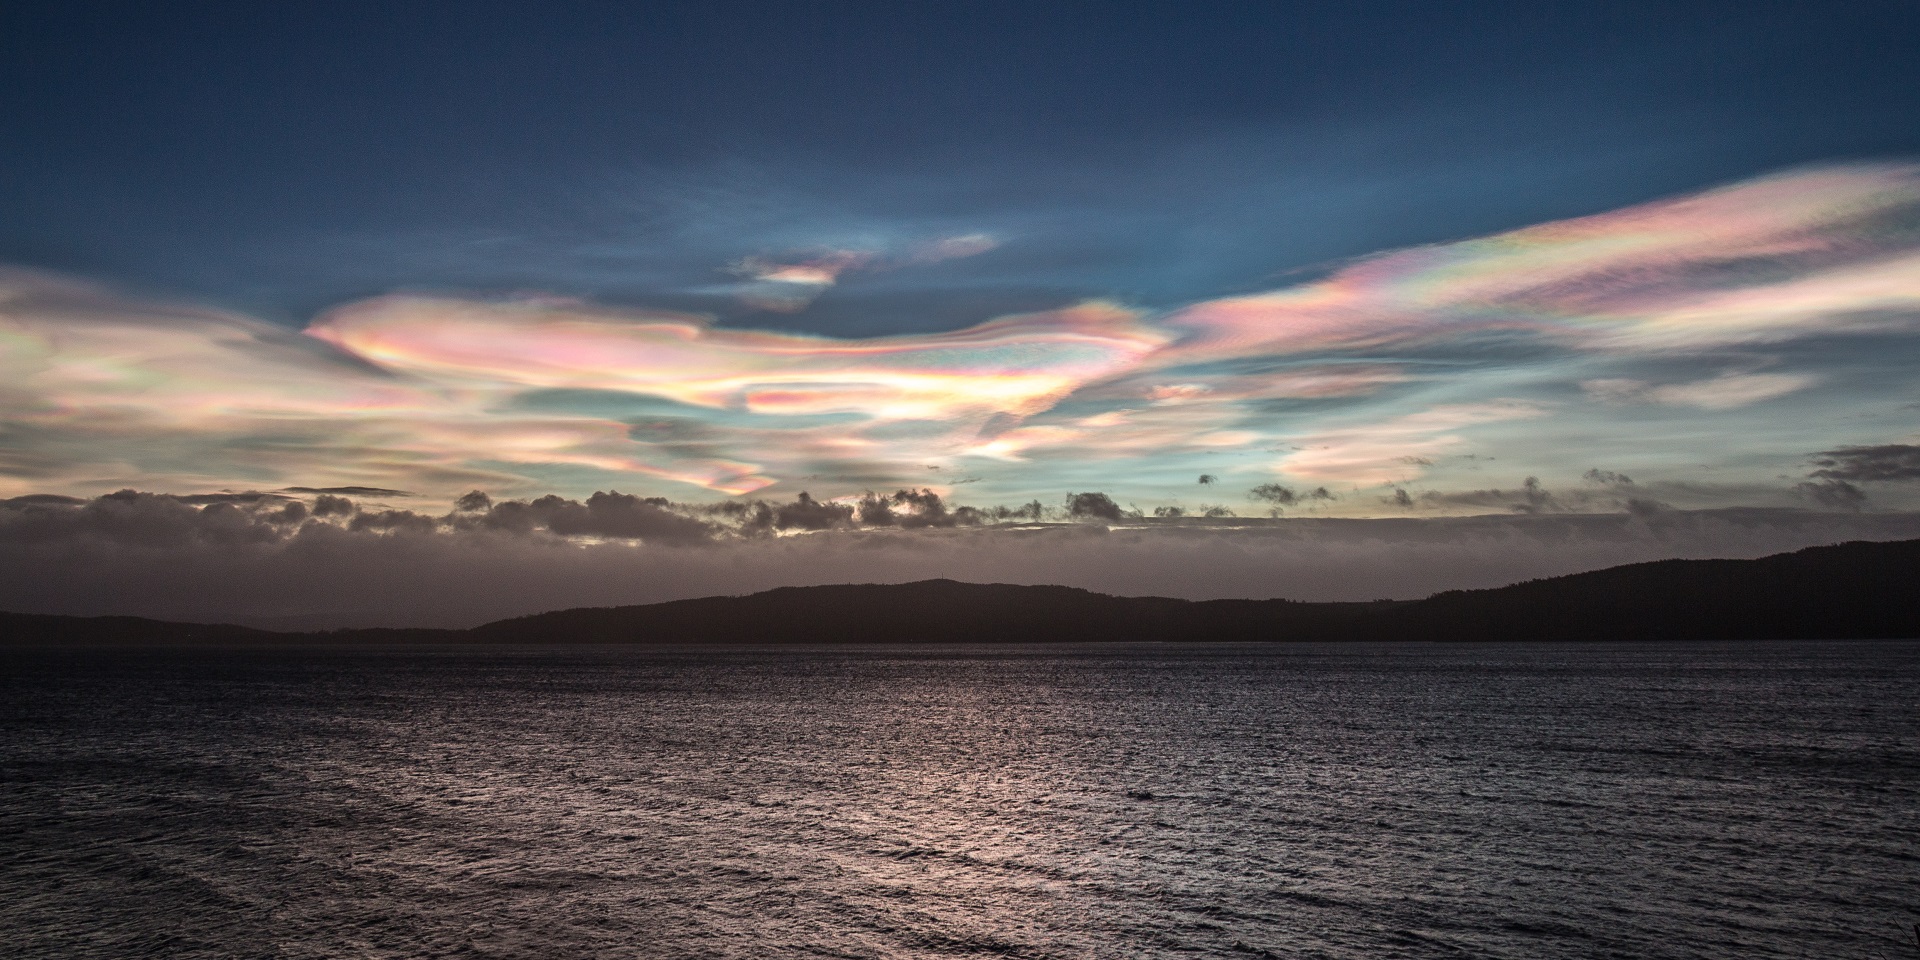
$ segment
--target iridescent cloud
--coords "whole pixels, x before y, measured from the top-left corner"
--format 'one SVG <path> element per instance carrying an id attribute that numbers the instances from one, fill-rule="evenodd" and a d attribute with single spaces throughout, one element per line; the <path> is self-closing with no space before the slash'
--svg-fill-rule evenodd
<path id="1" fill-rule="evenodd" d="M 1888 418 L 1848 421 L 1862 435 L 1833 438 L 1824 403 L 1857 408 L 1835 363 L 1869 364 L 1894 383 L 1913 361 L 1920 304 L 1920 172 L 1883 164 L 1793 172 L 1596 216 L 1366 258 L 1300 286 L 1153 311 L 1104 301 L 997 319 L 949 332 L 851 340 L 718 326 L 702 315 L 601 307 L 564 300 L 386 296 L 330 309 L 301 333 L 221 311 L 138 302 L 57 277 L 18 271 L 0 275 L 0 492 L 171 484 L 176 488 L 364 484 L 444 494 L 476 486 L 508 491 L 627 483 L 684 497 L 683 484 L 724 494 L 816 486 L 824 497 L 878 487 L 978 480 L 988 495 L 1020 499 L 1049 489 L 1103 486 L 1170 497 L 1167 477 L 1219 474 L 1253 483 L 1289 479 L 1351 491 L 1433 475 L 1434 460 L 1489 449 L 1551 465 L 1640 441 L 1650 462 L 1709 461 L 1762 464 L 1843 442 L 1889 443 Z M 852 270 L 929 263 L 995 249 L 995 237 L 963 234 L 910 246 L 886 258 L 853 250 L 741 262 L 745 286 L 792 293 L 801 305 Z M 1904 345 L 1860 355 L 1795 345 L 1871 336 Z M 1792 420 L 1749 410 L 1805 404 Z M 1378 498 L 1345 498 L 1326 510 L 1360 510 Z M 1634 432 L 1658 415 L 1665 440 Z M 1553 425 L 1578 420 L 1578 443 Z"/>
<path id="2" fill-rule="evenodd" d="M 1298 450 L 1282 457 L 1276 467 L 1282 473 L 1305 480 L 1374 485 L 1405 482 L 1419 476 L 1434 457 L 1454 451 L 1465 442 L 1460 430 L 1480 424 L 1544 417 L 1547 411 L 1537 406 L 1517 401 L 1504 400 L 1481 403 L 1442 405 L 1395 418 L 1328 429 L 1301 437 Z"/>
<path id="3" fill-rule="evenodd" d="M 953 333 L 858 340 L 844 340 L 713 328 L 694 317 L 560 308 L 542 304 L 491 304 L 412 298 L 385 298 L 335 310 L 311 325 L 307 334 L 389 368 L 449 383 L 490 387 L 612 390 L 658 397 L 698 407 L 780 415 L 846 413 L 878 420 L 983 418 L 996 413 L 1027 415 L 1046 409 L 1082 385 L 1129 370 L 1168 341 L 1164 334 L 1141 323 L 1134 312 L 1099 303 L 1046 313 L 1001 319 Z"/>
<path id="4" fill-rule="evenodd" d="M 805 309 L 849 272 L 893 269 L 905 266 L 927 265 L 975 256 L 997 248 L 1001 242 L 987 233 L 972 233 L 923 241 L 909 245 L 905 252 L 891 254 L 871 249 L 832 249 L 816 251 L 799 256 L 771 257 L 758 256 L 742 258 L 728 268 L 745 282 L 716 290 L 729 293 L 751 307 L 785 314 Z"/>
<path id="5" fill-rule="evenodd" d="M 1510 329 L 1552 336 L 1574 345 L 1629 350 L 1763 341 L 1834 328 L 1848 322 L 1844 314 L 1872 310 L 1911 310 L 1920 303 L 1920 257 L 1908 235 L 1920 205 L 1920 171 L 1908 166 L 1863 166 L 1789 173 L 1625 210 L 1472 240 L 1396 252 L 1363 260 L 1318 283 L 1252 296 L 1207 302 L 1173 313 L 1166 322 L 1189 335 L 1166 360 L 1373 347 L 1421 338 Z"/>
<path id="6" fill-rule="evenodd" d="M 1818 379 L 1810 375 L 1729 373 L 1710 379 L 1684 383 L 1657 385 L 1630 379 L 1596 379 L 1583 382 L 1580 387 L 1589 395 L 1597 399 L 1613 402 L 1647 402 L 1689 406 L 1712 410 L 1732 409 L 1781 396 L 1814 385 Z"/>
<path id="7" fill-rule="evenodd" d="M 777 312 L 793 312 L 803 309 L 821 294 L 836 283 L 841 274 L 873 262 L 877 255 L 869 251 L 833 250 L 789 262 L 756 257 L 745 258 L 731 266 L 731 272 L 746 278 L 747 282 L 734 289 L 735 295 L 750 306 Z"/>

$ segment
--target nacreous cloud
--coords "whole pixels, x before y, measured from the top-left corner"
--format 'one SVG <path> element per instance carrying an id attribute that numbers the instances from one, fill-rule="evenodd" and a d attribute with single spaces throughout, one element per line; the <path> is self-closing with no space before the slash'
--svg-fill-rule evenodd
<path id="1" fill-rule="evenodd" d="M 1190 334 L 1168 358 L 1286 354 L 1373 346 L 1487 331 L 1518 331 L 1551 336 L 1570 345 L 1627 352 L 1777 341 L 1815 333 L 1890 325 L 1907 330 L 1910 317 L 1886 317 L 1920 307 L 1920 254 L 1909 235 L 1920 207 L 1920 176 L 1912 166 L 1850 167 L 1789 173 L 1625 210 L 1467 241 L 1407 250 L 1366 259 L 1318 283 L 1260 295 L 1203 303 L 1173 314 L 1167 323 Z"/>
<path id="2" fill-rule="evenodd" d="M 896 487 L 950 489 L 968 481 L 983 502 L 1014 502 L 1067 489 L 1109 489 L 1120 502 L 1178 501 L 1198 474 L 1227 477 L 1242 489 L 1278 481 L 1411 498 L 1405 484 L 1488 486 L 1470 464 L 1522 461 L 1524 474 L 1570 483 L 1599 451 L 1609 464 L 1677 490 L 1710 468 L 1721 486 L 1774 487 L 1813 450 L 1911 443 L 1912 366 L 1920 354 L 1920 172 L 1882 164 L 1796 171 L 1606 214 L 1361 259 L 1323 279 L 1275 291 L 1155 310 L 1101 302 L 992 320 L 959 331 L 853 340 L 719 327 L 703 316 L 599 307 L 561 299 L 484 300 L 396 295 L 336 307 L 299 333 L 220 311 L 137 302 L 43 273 L 0 272 L 0 493 L 368 486 L 447 496 L 477 487 L 507 494 L 627 487 L 684 499 L 694 492 L 848 495 Z M 742 263 L 747 284 L 796 310 L 865 255 Z M 997 246 L 993 237 L 962 234 L 904 256 L 911 263 L 971 255 Z M 1390 512 L 1374 494 L 1313 504 L 1324 513 Z"/>

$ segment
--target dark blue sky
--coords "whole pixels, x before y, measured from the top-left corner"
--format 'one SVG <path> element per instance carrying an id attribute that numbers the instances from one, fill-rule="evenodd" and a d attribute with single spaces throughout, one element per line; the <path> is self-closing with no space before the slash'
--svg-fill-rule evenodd
<path id="1" fill-rule="evenodd" d="M 234 307 L 295 326 L 328 305 L 394 290 L 548 291 L 606 301 L 712 311 L 732 323 L 849 335 L 957 327 L 1002 313 L 1109 295 L 1148 308 L 1270 287 L 1342 258 L 1592 212 L 1794 164 L 1920 154 L 1920 6 L 1912 3 L 1547 4 L 1001 4 L 114 4 L 13 2 L 0 22 L 0 259 Z M 852 275 L 798 313 L 754 312 L 728 291 L 730 263 L 841 248 L 900 253 L 945 237 L 980 234 L 1000 245 L 974 257 Z"/>

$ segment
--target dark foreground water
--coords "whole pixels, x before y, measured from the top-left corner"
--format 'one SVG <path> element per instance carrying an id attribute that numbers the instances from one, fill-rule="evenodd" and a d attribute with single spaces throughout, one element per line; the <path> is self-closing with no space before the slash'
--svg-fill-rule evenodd
<path id="1" fill-rule="evenodd" d="M 1920 643 L 1722 646 L 1170 648 L 722 651 L 608 649 L 0 654 L 0 952 L 10 957 L 1343 957 L 1915 957 L 1909 926 L 1920 913 Z"/>

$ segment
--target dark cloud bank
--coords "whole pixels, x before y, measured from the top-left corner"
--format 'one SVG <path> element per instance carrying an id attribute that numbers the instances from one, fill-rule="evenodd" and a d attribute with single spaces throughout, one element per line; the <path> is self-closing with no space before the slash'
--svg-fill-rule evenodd
<path id="1" fill-rule="evenodd" d="M 1844 447 L 1818 454 L 1813 461 L 1816 468 L 1810 476 L 1827 480 L 1851 482 L 1891 482 L 1920 480 L 1920 446 L 1901 444 Z"/>
<path id="2" fill-rule="evenodd" d="M 23 613 L 118 614 L 302 628 L 360 625 L 466 626 L 513 615 L 577 606 L 629 604 L 811 584 L 909 581 L 940 577 L 967 581 L 1067 585 L 1124 595 L 1345 600 L 1412 597 L 1668 557 L 1751 557 L 1838 541 L 1920 538 L 1920 514 L 1750 508 L 1700 511 L 1652 509 L 1610 513 L 1513 512 L 1482 517 L 1389 519 L 1145 517 L 1101 494 L 1074 493 L 1059 504 L 986 509 L 951 506 L 929 491 L 908 490 L 839 504 L 801 496 L 790 502 L 692 506 L 609 492 L 578 501 L 555 496 L 501 502 L 475 492 L 438 514 L 365 505 L 339 494 L 233 493 L 185 496 L 124 492 L 90 500 L 42 495 L 0 501 L 0 609 Z"/>

